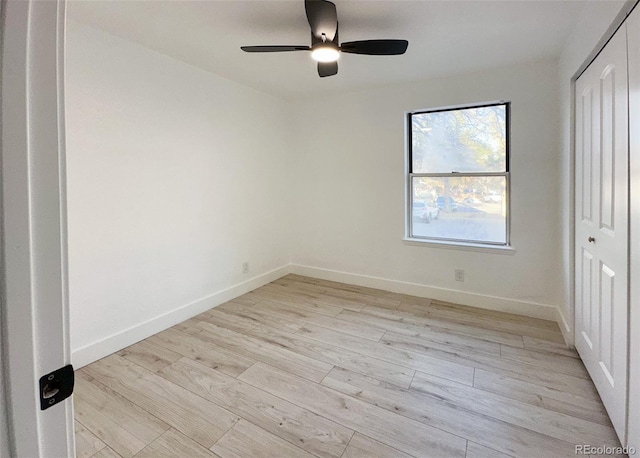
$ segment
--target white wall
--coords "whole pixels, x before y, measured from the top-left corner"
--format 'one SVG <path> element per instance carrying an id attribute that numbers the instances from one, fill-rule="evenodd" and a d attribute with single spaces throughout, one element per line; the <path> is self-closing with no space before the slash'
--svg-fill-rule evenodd
<path id="1" fill-rule="evenodd" d="M 329 276 L 341 271 L 363 276 L 349 280 L 383 279 L 411 284 L 413 291 L 473 305 L 501 307 L 513 311 L 552 318 L 557 305 L 571 323 L 569 232 L 569 77 L 594 46 L 623 2 L 590 2 L 568 42 L 560 62 L 548 61 L 453 77 L 287 103 L 70 20 L 68 26 L 67 75 L 67 127 L 72 348 L 78 365 L 152 333 L 218 301 L 219 293 L 247 279 L 286 265 L 312 266 L 304 272 Z M 517 253 L 509 255 L 406 245 L 401 242 L 404 234 L 404 111 L 500 99 L 512 100 L 512 243 Z M 454 282 L 453 269 L 465 269 L 465 283 Z M 240 266 L 244 260 L 251 262 L 251 274 L 242 276 Z"/>
<path id="2" fill-rule="evenodd" d="M 248 279 L 287 265 L 289 261 L 289 146 L 283 133 L 287 129 L 284 102 L 87 26 L 69 20 L 67 40 L 67 77 L 66 84 L 71 342 L 76 366 L 86 364 L 184 319 L 273 278 L 263 275 L 245 288 L 224 291 Z M 241 263 L 250 262 L 250 273 L 242 276 Z"/>
<path id="3" fill-rule="evenodd" d="M 297 147 L 295 156 L 297 202 L 295 206 L 293 262 L 297 264 L 422 285 L 432 296 L 474 305 L 491 306 L 496 303 L 506 303 L 507 309 L 555 318 L 555 308 L 564 298 L 561 279 L 559 181 L 557 61 L 546 61 L 537 63 L 329 97 L 302 100 L 293 104 Z M 412 110 L 502 99 L 512 101 L 511 166 L 512 182 L 512 244 L 517 253 L 510 255 L 403 245 L 405 213 L 404 136 L 404 112 Z M 455 268 L 465 269 L 465 283 L 454 282 Z M 535 307 L 536 303 L 553 307 Z"/>
<path id="4" fill-rule="evenodd" d="M 573 305 L 573 267 L 574 263 L 573 230 L 573 189 L 574 185 L 573 168 L 574 161 L 572 140 L 573 100 L 571 78 L 598 43 L 624 4 L 624 1 L 604 1 L 602 2 L 587 2 L 581 15 L 564 45 L 558 70 L 559 84 L 559 97 L 557 103 L 560 109 L 560 186 L 559 194 L 560 202 L 558 218 L 562 223 L 561 243 L 560 248 L 562 254 L 562 288 L 564 292 L 560 307 L 562 325 L 561 326 L 566 339 L 572 344 L 574 340 L 573 333 L 574 314 Z"/>

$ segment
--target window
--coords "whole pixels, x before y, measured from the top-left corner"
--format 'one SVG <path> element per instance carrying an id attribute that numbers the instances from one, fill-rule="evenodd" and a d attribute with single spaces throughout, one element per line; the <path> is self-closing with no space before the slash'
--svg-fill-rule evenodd
<path id="1" fill-rule="evenodd" d="M 510 105 L 507 101 L 470 106 L 435 109 L 408 113 L 408 162 L 409 170 L 407 187 L 409 206 L 407 210 L 408 238 L 415 239 L 449 242 L 453 244 L 477 244 L 493 246 L 509 246 L 509 115 Z"/>

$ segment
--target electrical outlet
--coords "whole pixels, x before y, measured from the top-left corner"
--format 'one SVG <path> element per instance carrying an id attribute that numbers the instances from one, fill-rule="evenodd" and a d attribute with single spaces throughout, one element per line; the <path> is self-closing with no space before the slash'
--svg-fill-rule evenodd
<path id="1" fill-rule="evenodd" d="M 455 269 L 454 274 L 455 272 L 455 281 L 462 282 L 464 282 L 464 270 L 459 269 Z"/>
<path id="2" fill-rule="evenodd" d="M 245 274 L 249 273 L 249 263 L 247 262 L 243 262 L 242 265 L 242 273 Z"/>

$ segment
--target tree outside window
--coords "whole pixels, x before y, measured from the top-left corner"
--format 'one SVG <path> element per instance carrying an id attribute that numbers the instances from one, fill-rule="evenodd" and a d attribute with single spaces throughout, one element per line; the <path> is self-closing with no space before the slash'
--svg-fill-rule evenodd
<path id="1" fill-rule="evenodd" d="M 509 159 L 509 102 L 500 102 L 475 106 L 428 110 L 409 113 L 409 169 L 408 184 L 411 206 L 409 210 L 408 236 L 412 238 L 494 245 L 508 245 Z"/>

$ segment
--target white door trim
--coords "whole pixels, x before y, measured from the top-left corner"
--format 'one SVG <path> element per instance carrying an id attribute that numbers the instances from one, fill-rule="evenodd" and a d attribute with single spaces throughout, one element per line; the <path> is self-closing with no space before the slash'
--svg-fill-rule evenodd
<path id="1" fill-rule="evenodd" d="M 66 229 L 64 143 L 63 73 L 65 0 L 47 1 L 3 1 L 4 14 L 2 60 L 2 239 L 3 271 L 2 286 L 3 322 L 5 376 L 8 404 L 11 456 L 52 457 L 74 456 L 73 409 L 71 398 L 44 411 L 40 410 L 38 381 L 41 376 L 70 363 L 66 261 Z"/>

